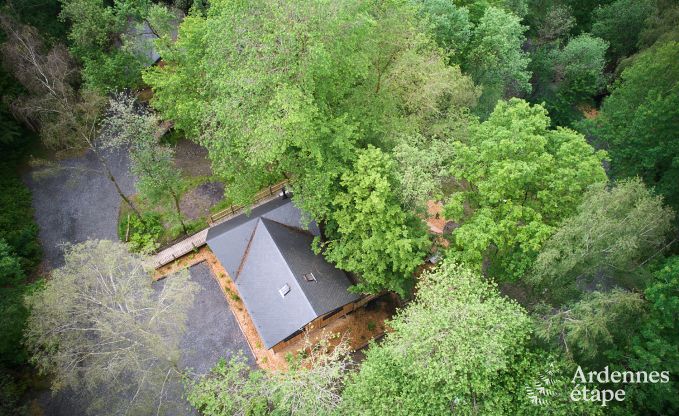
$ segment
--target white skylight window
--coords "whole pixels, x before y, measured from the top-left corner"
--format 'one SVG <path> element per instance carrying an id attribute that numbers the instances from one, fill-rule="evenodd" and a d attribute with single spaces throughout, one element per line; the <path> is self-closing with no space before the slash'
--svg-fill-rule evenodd
<path id="1" fill-rule="evenodd" d="M 285 284 L 284 286 L 279 289 L 279 294 L 282 296 L 280 297 L 285 297 L 286 294 L 290 292 L 290 288 L 288 284 Z"/>

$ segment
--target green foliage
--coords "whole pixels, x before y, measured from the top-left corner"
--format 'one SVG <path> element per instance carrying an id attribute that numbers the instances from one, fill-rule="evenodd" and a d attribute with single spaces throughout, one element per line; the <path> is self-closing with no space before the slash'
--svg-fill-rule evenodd
<path id="1" fill-rule="evenodd" d="M 141 196 L 152 202 L 157 202 L 171 198 L 176 199 L 176 205 L 178 205 L 178 200 L 182 185 L 182 180 L 180 171 L 174 166 L 174 149 L 170 147 L 151 142 L 138 144 L 131 154 L 132 158 L 132 171 L 138 177 L 137 188 Z M 176 215 L 181 216 L 181 212 L 179 210 Z"/>
<path id="2" fill-rule="evenodd" d="M 83 78 L 87 87 L 103 93 L 107 93 L 126 88 L 134 88 L 141 85 L 141 72 L 146 65 L 148 59 L 145 55 L 146 49 L 153 47 L 147 40 L 137 36 L 128 36 L 127 32 L 140 30 L 135 26 L 147 21 L 153 31 L 161 35 L 169 33 L 170 13 L 165 6 L 154 4 L 149 0 L 117 0 L 113 2 L 98 0 L 60 0 L 62 5 L 59 17 L 63 21 L 68 22 L 70 29 L 68 35 L 71 53 L 83 63 Z"/>
<path id="3" fill-rule="evenodd" d="M 667 259 L 663 265 L 654 274 L 655 279 L 646 289 L 644 293 L 648 306 L 648 317 L 642 324 L 636 335 L 632 338 L 629 352 L 609 355 L 629 357 L 626 367 L 633 370 L 660 369 L 676 375 L 679 371 L 679 322 L 677 318 L 679 314 L 679 257 L 675 256 Z M 632 390 L 629 395 L 636 413 L 647 412 L 647 414 L 675 414 L 679 409 L 679 398 L 675 393 L 678 387 L 676 378 L 667 383 L 661 383 L 638 385 L 631 386 Z"/>
<path id="4" fill-rule="evenodd" d="M 107 93 L 121 90 L 127 88 L 140 86 L 141 80 L 141 72 L 145 66 L 142 59 L 128 51 L 116 49 L 107 54 L 98 54 L 91 56 L 82 57 L 83 62 L 82 77 L 87 87 L 92 88 Z"/>
<path id="5" fill-rule="evenodd" d="M 30 192 L 20 178 L 18 168 L 30 138 L 24 130 L 18 130 L 21 138 L 11 143 L 0 143 L 0 155 L 0 212 L 0 415 L 20 415 L 24 409 L 20 402 L 22 390 L 20 385 L 10 377 L 25 368 L 28 357 L 22 341 L 28 311 L 24 304 L 24 296 L 32 291 L 39 283 L 27 284 L 27 277 L 32 275 L 41 258 L 41 251 L 38 239 L 38 229 L 33 218 Z"/>
<path id="6" fill-rule="evenodd" d="M 232 355 L 228 362 L 222 358 L 211 370 L 208 377 L 203 378 L 198 382 L 191 383 L 187 399 L 198 411 L 207 416 L 235 415 L 239 414 L 251 416 L 267 415 L 267 397 L 258 389 L 265 379 L 265 373 L 260 370 L 253 371 L 242 354 Z"/>
<path id="7" fill-rule="evenodd" d="M 188 401 L 206 416 L 255 415 L 333 415 L 341 402 L 339 391 L 350 362 L 349 352 L 351 351 L 344 339 L 337 343 L 331 343 L 331 337 L 326 336 L 315 344 L 311 344 L 307 338 L 305 345 L 296 356 L 288 355 L 289 370 L 285 371 L 278 370 L 270 372 L 252 368 L 241 354 L 233 355 L 228 362 L 222 358 L 208 375 L 196 381 L 189 381 Z"/>
<path id="8" fill-rule="evenodd" d="M 522 18 L 527 12 L 527 0 L 452 0 L 451 2 L 455 4 L 458 7 L 466 7 L 470 12 L 471 20 L 476 23 L 481 19 L 488 8 L 493 7 L 512 13 Z"/>
<path id="9" fill-rule="evenodd" d="M 547 107 L 555 125 L 568 125 L 582 117 L 580 108 L 581 104 L 594 105 L 593 97 L 600 93 L 606 87 L 606 76 L 604 75 L 605 55 L 608 45 L 606 41 L 588 34 L 582 34 L 570 40 L 565 47 L 554 52 L 553 64 L 555 72 L 554 76 L 557 86 L 556 96 L 553 102 L 548 103 Z"/>
<path id="10" fill-rule="evenodd" d="M 420 414 L 433 415 L 450 414 L 452 408 L 458 414 L 511 414 L 518 387 L 509 385 L 506 391 L 501 387 L 514 373 L 511 369 L 523 359 L 525 345 L 530 333 L 530 320 L 519 305 L 500 296 L 495 286 L 486 282 L 479 274 L 455 265 L 446 259 L 435 271 L 425 272 L 419 281 L 415 299 L 388 324 L 392 329 L 380 343 L 371 345 L 359 372 L 349 380 L 343 394 L 346 408 L 343 413 L 355 414 L 406 415 Z"/>
<path id="11" fill-rule="evenodd" d="M 609 188 L 605 183 L 594 185 L 586 194 L 576 213 L 565 221 L 545 244 L 536 261 L 529 281 L 538 288 L 538 293 L 553 302 L 558 303 L 576 298 L 582 288 L 597 282 L 608 285 L 613 283 L 631 290 L 643 288 L 646 282 L 637 280 L 644 277 L 640 266 L 658 253 L 665 244 L 666 238 L 671 230 L 674 217 L 672 210 L 663 206 L 661 197 L 654 196 L 639 179 L 617 183 Z"/>
<path id="12" fill-rule="evenodd" d="M 657 42 L 659 44 L 669 41 L 679 41 L 679 4 L 674 0 L 656 0 L 655 3 L 654 13 L 646 19 L 644 30 L 640 33 L 639 46 L 641 49 L 648 48 Z"/>
<path id="13" fill-rule="evenodd" d="M 668 42 L 646 50 L 628 67 L 623 71 L 620 80 L 615 83 L 611 94 L 603 103 L 599 117 L 595 121 L 595 132 L 608 148 L 611 158 L 611 167 L 613 175 L 620 178 L 638 176 L 642 178 L 646 184 L 655 188 L 676 211 L 679 207 L 679 149 L 676 145 L 676 133 L 679 129 L 679 68 L 676 64 L 679 60 L 679 42 Z"/>
<path id="14" fill-rule="evenodd" d="M 2 2 L 6 4 L 10 3 L 12 7 L 3 7 L 3 12 L 10 14 L 22 23 L 35 27 L 51 44 L 65 40 L 66 36 L 66 27 L 58 18 L 60 7 L 60 0 L 39 0 L 23 1 L 11 0 Z"/>
<path id="15" fill-rule="evenodd" d="M 471 267 L 480 268 L 484 259 L 489 260 L 489 274 L 502 280 L 517 280 L 528 270 L 542 246 L 562 220 L 573 214 L 588 186 L 606 179 L 601 163 L 605 156 L 604 152 L 596 152 L 579 133 L 563 128 L 548 130 L 550 120 L 543 107 L 530 105 L 520 99 L 513 99 L 508 102 L 501 101 L 487 120 L 474 129 L 468 142 L 456 143 L 451 173 L 465 189 L 453 195 L 446 207 L 446 217 L 462 223 L 453 236 L 452 254 Z"/>
<path id="16" fill-rule="evenodd" d="M 110 38 L 111 34 L 121 30 L 123 26 L 123 22 L 116 19 L 113 7 L 107 7 L 104 1 L 98 0 L 61 0 L 61 5 L 60 20 L 70 22 L 70 29 L 68 34 L 68 38 L 72 45 L 71 49 L 75 56 L 81 57 L 90 56 L 99 51 L 103 50 L 109 46 Z"/>
<path id="17" fill-rule="evenodd" d="M 38 228 L 34 221 L 30 191 L 22 181 L 17 171 L 18 159 L 21 150 L 15 150 L 24 146 L 21 142 L 10 146 L 0 146 L 0 150 L 3 154 L 3 159 L 0 163 L 0 207 L 0 240 L 4 240 L 10 247 L 12 252 L 17 256 L 21 265 L 26 274 L 30 273 L 39 262 L 41 257 L 41 251 L 38 239 Z"/>
<path id="18" fill-rule="evenodd" d="M 119 226 L 119 237 L 124 241 L 126 236 L 128 236 L 131 251 L 143 253 L 152 253 L 160 246 L 159 242 L 164 230 L 160 218 L 159 214 L 151 212 L 147 212 L 142 215 L 143 222 L 135 215 L 130 215 L 122 221 Z M 127 230 L 129 226 L 129 235 Z"/>
<path id="19" fill-rule="evenodd" d="M 189 280 L 188 271 L 183 270 L 164 280 L 158 290 L 154 288 L 151 277 L 150 258 L 130 254 L 124 244 L 108 241 L 88 241 L 66 249 L 64 266 L 53 271 L 43 290 L 36 292 L 26 300 L 30 310 L 25 338 L 32 362 L 41 373 L 51 375 L 52 389 L 56 391 L 68 387 L 83 394 L 89 401 L 89 410 L 96 414 L 149 414 L 155 412 L 165 413 L 176 398 L 161 395 L 166 384 L 177 378 L 181 339 L 186 326 L 188 308 L 192 305 L 199 285 Z"/>
<path id="20" fill-rule="evenodd" d="M 131 171 L 137 178 L 136 187 L 140 198 L 146 202 L 155 205 L 163 202 L 173 205 L 175 219 L 180 225 L 184 233 L 188 232 L 180 207 L 180 197 L 185 184 L 180 171 L 174 164 L 174 149 L 161 143 L 159 122 L 158 118 L 145 107 L 139 105 L 134 98 L 125 94 L 119 94 L 111 98 L 107 117 L 102 124 L 102 137 L 109 147 L 128 147 L 131 161 Z"/>
<path id="21" fill-rule="evenodd" d="M 400 198 L 407 208 L 419 213 L 425 211 L 427 201 L 431 199 L 439 200 L 442 196 L 443 183 L 450 179 L 449 166 L 454 154 L 454 141 L 467 141 L 469 135 L 468 124 L 472 124 L 476 120 L 465 118 L 459 121 L 457 128 L 453 128 L 448 131 L 430 138 L 419 134 L 412 136 L 405 136 L 399 137 L 396 145 L 391 152 L 396 163 L 396 174 Z"/>
<path id="22" fill-rule="evenodd" d="M 6 373 L 4 368 L 0 367 L 0 394 L 0 416 L 18 416 L 26 414 L 26 407 L 21 402 L 23 391 L 21 387 L 10 375 Z"/>
<path id="23" fill-rule="evenodd" d="M 645 26 L 645 21 L 654 12 L 654 2 L 651 0 L 617 0 L 611 3 L 601 6 L 594 10 L 592 16 L 593 22 L 591 31 L 594 35 L 603 39 L 610 43 L 610 56 L 614 61 L 630 55 L 636 51 L 640 35 Z"/>
<path id="24" fill-rule="evenodd" d="M 571 10 L 572 13 L 576 20 L 576 25 L 574 29 L 575 33 L 588 32 L 591 30 L 593 15 L 593 11 L 598 7 L 610 3 L 615 0 L 556 0 L 551 3 L 562 3 Z M 546 2 L 545 0 L 541 0 L 540 2 Z"/>
<path id="25" fill-rule="evenodd" d="M 27 311 L 23 304 L 23 296 L 26 289 L 24 272 L 19 258 L 14 254 L 12 248 L 0 238 L 0 313 L 2 317 L 0 321 L 0 366 L 13 366 L 23 364 L 26 358 L 21 342 L 23 329 L 27 316 Z"/>
<path id="26" fill-rule="evenodd" d="M 597 291 L 585 294 L 580 300 L 558 310 L 555 314 L 550 311 L 539 320 L 537 335 L 557 344 L 581 363 L 597 368 L 608 366 L 617 371 L 668 371 L 673 375 L 679 370 L 678 323 L 676 318 L 679 312 L 679 258 L 671 257 L 657 270 L 643 292 L 644 297 L 637 293 L 616 289 L 607 292 Z M 655 415 L 674 414 L 679 408 L 679 401 L 676 395 L 677 381 L 670 376 L 669 383 L 646 383 L 625 385 L 626 399 L 624 403 L 615 403 L 611 414 L 644 414 Z"/>
<path id="27" fill-rule="evenodd" d="M 342 175 L 341 184 L 345 190 L 337 194 L 334 200 L 335 208 L 330 221 L 334 229 L 328 233 L 330 239 L 323 247 L 324 256 L 342 269 L 356 273 L 360 276 L 361 282 L 355 290 L 370 293 L 376 293 L 383 289 L 389 289 L 404 296 L 412 280 L 412 273 L 422 262 L 429 242 L 421 219 L 403 210 L 395 192 L 398 182 L 394 175 L 394 165 L 390 157 L 377 148 L 370 147 L 360 152 L 353 170 Z"/>
<path id="28" fill-rule="evenodd" d="M 531 86 L 529 82 L 531 75 L 527 68 L 529 61 L 528 55 L 521 49 L 525 40 L 524 33 L 528 28 L 520 24 L 520 18 L 513 14 L 494 7 L 488 7 L 474 30 L 467 56 L 462 66 L 465 71 L 471 75 L 475 82 L 481 85 L 483 90 L 480 100 L 478 113 L 486 117 L 493 109 L 498 100 L 504 98 L 530 92 Z"/>
<path id="29" fill-rule="evenodd" d="M 408 2 L 390 0 L 386 2 L 368 1 L 317 2 L 293 1 L 275 4 L 261 0 L 248 3 L 219 1 L 212 2 L 206 16 L 195 13 L 183 21 L 177 43 L 166 45 L 161 52 L 168 65 L 150 70 L 143 77 L 154 89 L 153 105 L 189 137 L 196 138 L 209 149 L 214 173 L 227 181 L 235 203 L 247 203 L 260 188 L 285 175 L 294 177 L 294 196 L 301 207 L 321 223 L 330 216 L 333 197 L 338 191 L 339 177 L 352 166 L 357 150 L 372 144 L 388 149 L 397 134 L 420 132 L 475 103 L 476 89 L 457 68 L 447 66 L 441 52 L 423 32 L 414 6 Z"/>
<path id="30" fill-rule="evenodd" d="M 531 10 L 528 18 L 531 33 L 536 39 L 539 46 L 560 41 L 566 38 L 575 24 L 575 19 L 570 8 L 559 2 L 552 2 L 536 1 L 531 6 Z"/>
<path id="31" fill-rule="evenodd" d="M 420 0 L 420 13 L 427 18 L 431 27 L 433 37 L 437 44 L 446 51 L 451 61 L 460 64 L 462 60 L 462 54 L 466 49 L 471 38 L 472 30 L 472 25 L 469 19 L 469 12 L 467 8 L 456 6 L 454 2 L 446 0 Z"/>
<path id="32" fill-rule="evenodd" d="M 604 366 L 603 352 L 617 344 L 623 343 L 633 332 L 634 324 L 643 314 L 644 303 L 642 298 L 639 294 L 619 289 L 614 289 L 608 292 L 595 291 L 586 294 L 578 301 L 563 307 L 556 313 L 548 313 L 538 322 L 536 335 L 540 338 L 557 344 L 561 344 L 567 353 L 580 363 L 587 363 L 593 366 Z M 538 307 L 538 314 L 545 311 Z"/>

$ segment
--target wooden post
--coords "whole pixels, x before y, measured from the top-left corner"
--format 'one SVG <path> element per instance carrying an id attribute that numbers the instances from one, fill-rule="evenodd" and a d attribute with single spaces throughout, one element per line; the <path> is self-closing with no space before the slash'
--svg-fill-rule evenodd
<path id="1" fill-rule="evenodd" d="M 125 238 L 125 242 L 128 242 L 129 240 L 130 221 L 130 215 L 128 212 L 127 217 L 127 224 Z"/>

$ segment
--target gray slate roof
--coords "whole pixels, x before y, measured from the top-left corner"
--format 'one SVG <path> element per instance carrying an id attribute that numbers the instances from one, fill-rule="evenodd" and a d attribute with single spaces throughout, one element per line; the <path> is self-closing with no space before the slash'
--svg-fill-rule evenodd
<path id="1" fill-rule="evenodd" d="M 266 347 L 270 348 L 287 338 L 316 318 L 358 299 L 358 295 L 346 291 L 351 284 L 345 273 L 324 260 L 323 256 L 312 253 L 311 245 L 314 235 L 318 235 L 318 227 L 313 223 L 309 224 L 308 230 L 303 229 L 305 222 L 302 212 L 288 199 L 276 199 L 253 209 L 250 215 L 242 214 L 209 230 L 206 242 L 234 281 L 241 297 Z M 305 273 L 313 273 L 316 281 L 305 281 Z M 286 285 L 290 289 L 283 297 L 278 291 Z"/>

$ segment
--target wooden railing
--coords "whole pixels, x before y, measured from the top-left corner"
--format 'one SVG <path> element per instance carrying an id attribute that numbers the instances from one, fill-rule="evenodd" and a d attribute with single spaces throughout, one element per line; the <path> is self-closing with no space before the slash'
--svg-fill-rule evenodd
<path id="1" fill-rule="evenodd" d="M 278 193 L 282 191 L 284 187 L 288 184 L 288 180 L 283 181 L 262 190 L 255 195 L 253 203 L 248 206 L 254 207 L 264 201 L 270 200 L 272 196 L 277 196 Z M 231 205 L 230 207 L 210 215 L 209 219 L 209 223 L 211 226 L 219 222 L 222 222 L 226 219 L 238 215 L 243 212 L 247 206 L 245 205 Z"/>

